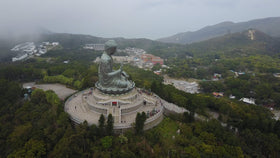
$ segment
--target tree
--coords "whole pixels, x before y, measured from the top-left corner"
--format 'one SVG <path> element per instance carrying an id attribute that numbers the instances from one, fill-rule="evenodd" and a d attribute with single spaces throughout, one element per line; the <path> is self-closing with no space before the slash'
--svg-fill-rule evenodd
<path id="1" fill-rule="evenodd" d="M 137 114 L 135 124 L 135 132 L 138 134 L 142 134 L 143 132 L 144 127 L 144 123 L 146 120 L 146 116 L 145 112 L 142 112 L 142 114 L 138 113 Z"/>
<path id="2" fill-rule="evenodd" d="M 263 102 L 264 101 L 265 101 L 270 98 L 273 92 L 271 84 L 267 83 L 263 83 L 261 84 L 257 86 L 256 85 L 255 92 L 256 90 L 256 95 L 257 99 L 258 99 Z"/>
<path id="3" fill-rule="evenodd" d="M 112 135 L 113 133 L 114 120 L 112 114 L 109 114 L 107 121 L 106 130 L 106 131 L 108 135 Z"/>
<path id="4" fill-rule="evenodd" d="M 278 120 L 277 120 L 274 126 L 274 133 L 276 133 L 280 138 L 280 121 Z"/>
<path id="5" fill-rule="evenodd" d="M 46 150 L 45 145 L 43 141 L 33 140 L 35 139 L 31 139 L 27 142 L 26 142 L 24 147 L 18 151 L 9 155 L 8 157 L 26 157 L 33 158 L 42 157 L 46 154 Z"/>
<path id="6" fill-rule="evenodd" d="M 161 69 L 161 65 L 158 63 L 154 65 L 152 69 L 153 71 L 160 70 Z"/>
<path id="7" fill-rule="evenodd" d="M 189 147 L 185 147 L 184 150 L 187 156 L 195 158 L 200 158 L 200 155 L 198 150 L 193 146 L 187 146 Z"/>
<path id="8" fill-rule="evenodd" d="M 128 138 L 122 134 L 120 135 L 119 136 L 119 142 L 122 144 L 124 144 L 128 142 Z"/>
<path id="9" fill-rule="evenodd" d="M 47 102 L 46 97 L 46 95 L 44 91 L 40 89 L 37 89 L 33 91 L 31 95 L 31 102 L 35 104 L 45 103 Z"/>
<path id="10" fill-rule="evenodd" d="M 99 120 L 99 128 L 104 128 L 105 118 L 103 114 L 101 114 Z"/>
<path id="11" fill-rule="evenodd" d="M 184 112 L 183 116 L 184 122 L 189 123 L 193 122 L 194 120 L 194 112 L 192 111 L 188 112 Z"/>
<path id="12" fill-rule="evenodd" d="M 112 140 L 113 140 L 112 136 L 107 136 L 103 138 L 102 137 L 101 141 L 103 148 L 107 149 L 106 150 L 110 148 L 112 145 Z"/>
<path id="13" fill-rule="evenodd" d="M 99 120 L 99 126 L 98 124 L 99 130 L 99 134 L 102 135 L 104 134 L 105 118 L 103 114 L 101 114 Z"/>

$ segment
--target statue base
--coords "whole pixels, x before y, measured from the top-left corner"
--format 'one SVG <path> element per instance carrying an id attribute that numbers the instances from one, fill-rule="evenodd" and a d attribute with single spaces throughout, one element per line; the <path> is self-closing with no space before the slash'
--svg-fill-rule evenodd
<path id="1" fill-rule="evenodd" d="M 130 91 L 124 94 L 118 95 L 109 95 L 102 92 L 96 88 L 90 88 L 79 92 L 71 96 L 65 103 L 64 109 L 69 115 L 71 119 L 74 123 L 80 124 L 86 121 L 90 125 L 94 124 L 97 125 L 101 114 L 102 114 L 107 118 L 109 114 L 112 114 L 114 121 L 114 132 L 119 133 L 133 128 L 137 114 L 144 112 L 148 118 L 145 122 L 144 130 L 149 129 L 157 125 L 162 121 L 164 108 L 160 98 L 135 87 Z"/>
<path id="2" fill-rule="evenodd" d="M 116 88 L 114 87 L 106 88 L 102 86 L 101 85 L 99 81 L 98 80 L 95 84 L 95 87 L 103 93 L 107 94 L 111 94 L 115 95 L 124 94 L 130 91 L 135 87 L 135 83 L 131 81 L 129 81 L 130 84 L 126 87 L 128 88 Z"/>

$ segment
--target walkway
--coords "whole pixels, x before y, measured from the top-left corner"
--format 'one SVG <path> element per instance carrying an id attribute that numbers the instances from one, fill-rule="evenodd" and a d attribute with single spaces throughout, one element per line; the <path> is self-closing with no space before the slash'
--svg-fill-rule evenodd
<path id="1" fill-rule="evenodd" d="M 87 120 L 88 124 L 97 124 L 99 119 L 100 115 L 88 109 L 88 105 L 83 101 L 82 97 L 83 92 L 80 92 L 70 97 L 65 104 L 65 108 L 64 106 L 65 112 L 67 112 L 74 121 L 78 123 L 82 123 L 83 121 Z"/>
<path id="2" fill-rule="evenodd" d="M 65 103 L 65 108 L 64 106 L 65 111 L 69 114 L 72 120 L 77 123 L 81 123 L 87 119 L 88 125 L 96 124 L 97 126 L 101 113 L 90 109 L 89 104 L 92 104 L 93 107 L 102 107 L 102 109 L 107 108 L 105 109 L 109 110 L 107 114 L 111 112 L 115 120 L 114 129 L 118 129 L 131 128 L 133 123 L 135 122 L 135 119 L 138 112 L 140 113 L 144 112 L 147 114 L 148 112 L 153 114 L 145 123 L 149 123 L 148 128 L 158 124 L 161 121 L 164 108 L 160 104 L 156 104 L 156 102 L 160 103 L 157 98 L 150 98 L 142 95 L 146 94 L 141 94 L 134 100 L 130 104 L 118 106 L 106 105 L 96 105 L 97 101 L 93 98 L 94 92 L 92 94 L 90 88 L 85 90 L 77 93 L 71 96 Z M 131 108 L 136 107 L 136 109 L 126 113 L 121 113 L 121 109 L 126 108 L 124 107 Z M 125 98 L 126 100 L 126 95 L 122 96 L 115 96 L 113 100 L 117 99 L 121 99 Z M 148 100 L 145 106 L 143 103 L 144 97 Z M 130 94 L 134 96 L 137 92 L 136 90 Z M 108 96 L 109 101 L 111 100 Z M 127 96 L 129 99 L 129 94 Z M 104 96 L 99 96 L 102 97 Z M 106 113 L 105 116 L 106 118 Z"/>

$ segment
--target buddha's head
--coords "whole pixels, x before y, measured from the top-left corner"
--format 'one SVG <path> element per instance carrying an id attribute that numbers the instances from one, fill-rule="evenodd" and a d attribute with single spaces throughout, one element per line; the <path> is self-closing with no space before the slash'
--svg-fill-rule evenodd
<path id="1" fill-rule="evenodd" d="M 114 40 L 110 40 L 106 42 L 105 45 L 105 50 L 107 53 L 107 54 L 111 55 L 115 53 L 116 51 L 117 45 L 115 41 Z"/>

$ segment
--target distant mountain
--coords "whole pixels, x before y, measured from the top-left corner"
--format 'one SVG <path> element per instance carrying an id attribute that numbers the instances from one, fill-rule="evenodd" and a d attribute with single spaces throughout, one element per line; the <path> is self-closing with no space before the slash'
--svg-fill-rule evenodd
<path id="1" fill-rule="evenodd" d="M 39 40 L 40 41 L 56 41 L 60 43 L 64 48 L 68 48 L 72 49 L 79 48 L 83 47 L 86 44 L 94 43 L 97 44 L 102 44 L 104 43 L 110 39 L 114 39 L 117 43 L 119 48 L 132 47 L 143 48 L 141 49 L 149 50 L 155 47 L 162 48 L 166 48 L 177 44 L 168 44 L 157 41 L 155 41 L 148 39 L 143 38 L 135 39 L 129 39 L 118 37 L 120 38 L 107 38 L 97 37 L 89 35 L 76 34 L 60 33 L 54 33 L 52 34 L 47 34 L 42 36 Z"/>
<path id="2" fill-rule="evenodd" d="M 227 34 L 232 33 L 241 32 L 247 30 L 251 28 L 259 30 L 271 36 L 276 37 L 280 37 L 280 17 L 272 17 L 268 18 L 252 20 L 247 22 L 234 23 L 232 22 L 224 22 L 214 25 L 205 27 L 199 30 L 193 32 L 189 32 L 179 33 L 175 35 L 168 37 L 158 39 L 158 41 L 169 43 L 174 43 L 187 44 L 191 43 L 198 42 Z"/>
<path id="3" fill-rule="evenodd" d="M 105 38 L 92 36 L 90 35 L 73 34 L 65 33 L 54 33 L 52 34 L 47 34 L 40 36 L 41 37 L 37 40 L 40 42 L 47 41 L 55 42 L 53 41 L 58 42 L 65 48 L 73 49 L 77 48 L 81 48 L 82 47 L 86 44 L 93 43 L 103 43 L 107 40 Z"/>
<path id="4" fill-rule="evenodd" d="M 140 48 L 145 50 L 149 53 L 163 57 L 173 56 L 173 52 L 167 49 L 177 48 L 172 50 L 179 50 L 177 49 L 185 46 L 177 44 L 168 43 L 164 43 L 157 41 L 155 41 L 148 39 L 141 38 L 137 39 L 127 39 L 119 37 L 120 38 L 107 38 L 97 37 L 89 35 L 76 34 L 62 33 L 55 33 L 47 31 L 43 31 L 35 36 L 29 35 L 19 37 L 21 38 L 16 38 L 0 39 L 0 61 L 9 61 L 12 56 L 15 56 L 14 52 L 10 51 L 11 48 L 20 43 L 27 42 L 33 42 L 38 43 L 46 41 L 55 42 L 59 42 L 61 46 L 65 49 L 80 49 L 86 44 L 103 44 L 110 39 L 115 39 L 118 45 L 118 48 L 135 47 Z M 168 50 L 168 51 L 164 52 L 161 50 Z"/>
<path id="5" fill-rule="evenodd" d="M 270 36 L 258 30 L 252 29 L 251 29 L 244 31 L 231 34 L 227 34 L 223 36 L 217 37 L 207 40 L 200 42 L 190 44 L 186 45 L 186 49 L 194 54 L 206 54 L 206 53 L 210 54 L 214 53 L 227 55 L 231 56 L 238 55 L 244 56 L 258 54 L 274 55 L 280 52 L 280 42 L 279 38 L 273 37 Z"/>

